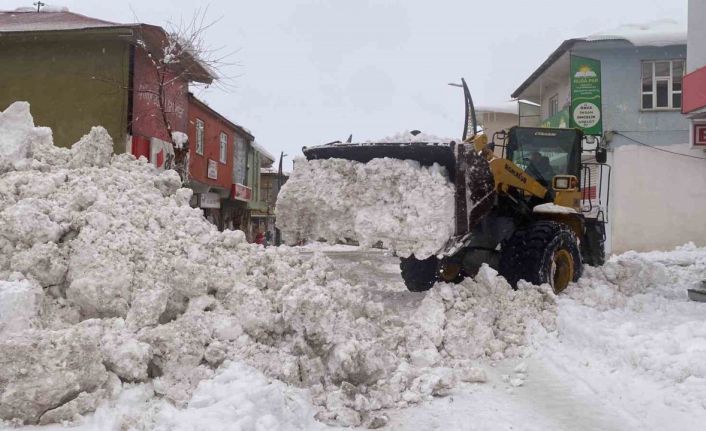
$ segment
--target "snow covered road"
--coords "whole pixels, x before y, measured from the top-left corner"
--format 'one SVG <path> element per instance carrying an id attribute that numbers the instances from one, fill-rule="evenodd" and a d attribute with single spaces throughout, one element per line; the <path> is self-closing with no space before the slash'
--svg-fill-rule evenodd
<path id="1" fill-rule="evenodd" d="M 461 383 L 445 396 L 407 408 L 386 410 L 389 421 L 383 429 L 396 430 L 443 429 L 466 430 L 702 430 L 706 421 L 706 308 L 701 304 L 687 301 L 686 290 L 706 278 L 706 250 L 687 247 L 671 253 L 627 254 L 613 260 L 602 269 L 590 268 L 584 278 L 558 299 L 557 331 L 536 330 L 523 357 L 493 361 L 489 359 L 476 361 L 486 374 L 484 383 Z M 137 425 L 143 410 L 157 411 L 154 426 L 164 430 L 197 430 L 220 429 L 252 430 L 269 429 L 330 429 L 313 419 L 315 410 L 308 400 L 307 392 L 267 378 L 256 370 L 239 363 L 224 366 L 213 379 L 202 382 L 186 409 L 180 411 L 165 402 L 151 405 L 142 385 L 127 386 L 116 402 L 106 403 L 76 430 L 111 430 L 125 423 L 125 416 L 133 416 Z M 350 283 L 359 285 L 384 305 L 386 310 L 403 315 L 417 311 L 426 293 L 413 294 L 406 291 L 399 277 L 396 258 L 380 250 L 361 251 L 351 247 L 319 247 Z M 59 430 L 63 427 L 55 425 L 46 427 L 26 427 L 22 429 Z M 304 248 L 300 253 L 313 256 L 314 251 Z"/>

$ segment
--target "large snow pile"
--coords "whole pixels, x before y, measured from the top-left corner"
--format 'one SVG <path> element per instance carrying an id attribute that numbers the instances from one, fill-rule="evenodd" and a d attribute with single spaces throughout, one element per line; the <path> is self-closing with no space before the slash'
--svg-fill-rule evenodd
<path id="1" fill-rule="evenodd" d="M 456 380 L 484 380 L 470 359 L 489 357 L 497 359 L 520 354 L 526 342 L 526 328 L 538 322 L 551 330 L 555 314 L 554 296 L 545 289 L 530 287 L 515 292 L 489 269 L 460 285 L 444 285 L 426 296 L 417 311 L 408 317 L 394 315 L 362 288 L 341 279 L 334 264 L 321 255 L 306 256 L 291 247 L 265 248 L 247 244 L 241 231 L 219 232 L 188 204 L 193 192 L 180 188 L 179 176 L 173 171 L 157 172 L 151 164 L 127 154 L 112 156 L 112 143 L 105 129 L 97 126 L 70 149 L 54 148 L 48 129 L 34 128 L 27 104 L 17 103 L 0 116 L 0 130 L 11 131 L 1 143 L 11 148 L 25 146 L 24 158 L 15 157 L 0 176 L 0 419 L 29 423 L 73 422 L 134 383 L 147 382 L 150 397 L 168 400 L 178 408 L 201 402 L 192 396 L 200 381 L 214 377 L 219 366 L 227 360 L 245 363 L 282 382 L 309 389 L 320 420 L 347 425 L 381 426 L 386 421 L 380 409 L 405 406 L 450 390 Z M 116 428 L 154 428 L 160 412 L 129 418 Z M 414 169 L 442 189 L 448 187 L 439 171 Z M 280 425 L 268 419 L 265 428 L 278 429 Z"/>
<path id="2" fill-rule="evenodd" d="M 402 257 L 413 255 L 421 260 L 437 253 L 454 233 L 454 189 L 444 168 L 436 164 L 430 167 L 425 167 L 414 161 L 383 158 L 364 163 L 340 159 L 312 160 L 297 159 L 292 175 L 279 193 L 276 210 L 278 227 L 282 231 L 285 241 L 291 244 L 307 239 L 324 239 L 333 243 L 340 240 L 356 240 L 363 246 L 371 246 L 379 241 Z"/>

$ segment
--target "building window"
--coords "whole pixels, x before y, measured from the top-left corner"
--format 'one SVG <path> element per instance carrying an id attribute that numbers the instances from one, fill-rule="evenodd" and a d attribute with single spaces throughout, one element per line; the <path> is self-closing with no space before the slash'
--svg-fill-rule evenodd
<path id="1" fill-rule="evenodd" d="M 646 110 L 659 109 L 681 109 L 682 80 L 684 73 L 684 60 L 668 60 L 666 61 L 646 61 L 642 62 L 642 87 L 641 94 L 642 98 L 641 105 L 642 109 Z"/>
<path id="2" fill-rule="evenodd" d="M 204 146 L 205 126 L 204 122 L 200 119 L 196 119 L 196 153 L 200 155 L 204 155 Z"/>
<path id="3" fill-rule="evenodd" d="M 551 118 L 559 112 L 559 103 L 558 94 L 553 95 L 555 96 L 550 97 L 549 102 L 549 115 L 547 115 Z"/>
<path id="4" fill-rule="evenodd" d="M 219 159 L 220 163 L 225 164 L 227 163 L 227 152 L 228 136 L 226 133 L 222 132 L 220 134 L 220 157 Z"/>

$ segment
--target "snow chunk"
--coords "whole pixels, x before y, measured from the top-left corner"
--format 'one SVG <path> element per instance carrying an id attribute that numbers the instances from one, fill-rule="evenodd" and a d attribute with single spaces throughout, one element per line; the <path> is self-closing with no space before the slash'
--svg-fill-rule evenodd
<path id="1" fill-rule="evenodd" d="M 102 167 L 107 166 L 113 153 L 113 144 L 112 139 L 106 130 L 102 127 L 93 127 L 89 133 L 85 135 L 76 143 L 71 147 L 71 158 L 70 167 L 76 168 L 83 167 Z"/>
<path id="2" fill-rule="evenodd" d="M 3 170 L 3 165 L 7 167 L 4 170 L 8 170 L 7 166 L 10 166 L 24 159 L 31 157 L 32 153 L 32 146 L 34 142 L 51 140 L 51 131 L 47 128 L 35 128 L 33 119 L 30 113 L 30 106 L 28 102 L 15 102 L 0 113 L 0 174 Z"/>
<path id="3" fill-rule="evenodd" d="M 458 139 L 440 137 L 431 134 L 421 133 L 414 134 L 410 131 L 404 131 L 399 133 L 379 139 L 371 141 L 366 141 L 371 143 L 375 142 L 388 143 L 410 143 L 415 142 L 438 143 L 448 143 L 452 141 L 458 141 Z"/>
<path id="4" fill-rule="evenodd" d="M 59 406 L 85 392 L 93 392 L 99 389 L 109 378 L 103 365 L 99 347 L 101 328 L 88 323 L 57 331 L 29 331 L 6 338 L 0 338 L 0 419 L 15 419 L 25 423 L 37 423 L 43 413 Z"/>
<path id="5" fill-rule="evenodd" d="M 10 333 L 24 331 L 37 326 L 39 318 L 39 312 L 41 301 L 43 294 L 41 287 L 27 280 L 19 281 L 0 281 L 0 337 Z"/>
<path id="6" fill-rule="evenodd" d="M 454 186 L 449 182 L 445 169 L 437 165 L 425 168 L 415 161 L 384 158 L 373 160 L 365 164 L 341 159 L 313 160 L 297 160 L 291 177 L 281 190 L 276 209 L 278 227 L 282 230 L 286 242 L 295 243 L 305 239 L 325 239 L 330 242 L 356 240 L 363 246 L 369 247 L 380 241 L 387 247 L 394 250 L 403 258 L 413 254 L 419 259 L 424 259 L 436 253 L 454 233 Z"/>
<path id="7" fill-rule="evenodd" d="M 188 142 L 188 136 L 186 133 L 178 131 L 173 131 L 171 134 L 172 140 L 175 146 L 175 148 L 180 150 L 185 149 Z"/>
<path id="8" fill-rule="evenodd" d="M 557 205 L 553 203 L 544 203 L 546 204 L 541 204 L 534 207 L 533 210 L 534 213 L 555 214 L 574 214 L 578 212 L 575 209 L 568 207 Z"/>

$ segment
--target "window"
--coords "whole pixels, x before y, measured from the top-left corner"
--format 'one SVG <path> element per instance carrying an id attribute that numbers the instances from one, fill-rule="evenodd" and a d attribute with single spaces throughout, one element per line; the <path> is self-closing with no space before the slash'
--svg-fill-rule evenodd
<path id="1" fill-rule="evenodd" d="M 642 81 L 641 96 L 641 107 L 646 110 L 659 109 L 681 109 L 682 80 L 684 73 L 684 60 L 667 60 L 665 61 L 646 61 L 642 62 L 642 70 L 641 77 Z"/>
<path id="2" fill-rule="evenodd" d="M 196 119 L 196 153 L 200 155 L 204 155 L 204 145 L 205 125 L 203 121 L 199 119 Z"/>
<path id="3" fill-rule="evenodd" d="M 222 132 L 220 134 L 220 155 L 219 159 L 220 163 L 225 164 L 227 163 L 227 154 L 228 136 L 226 133 Z"/>
<path id="4" fill-rule="evenodd" d="M 549 102 L 549 113 L 548 117 L 552 117 L 558 113 L 559 111 L 558 94 L 553 95 L 555 96 L 550 97 Z"/>

